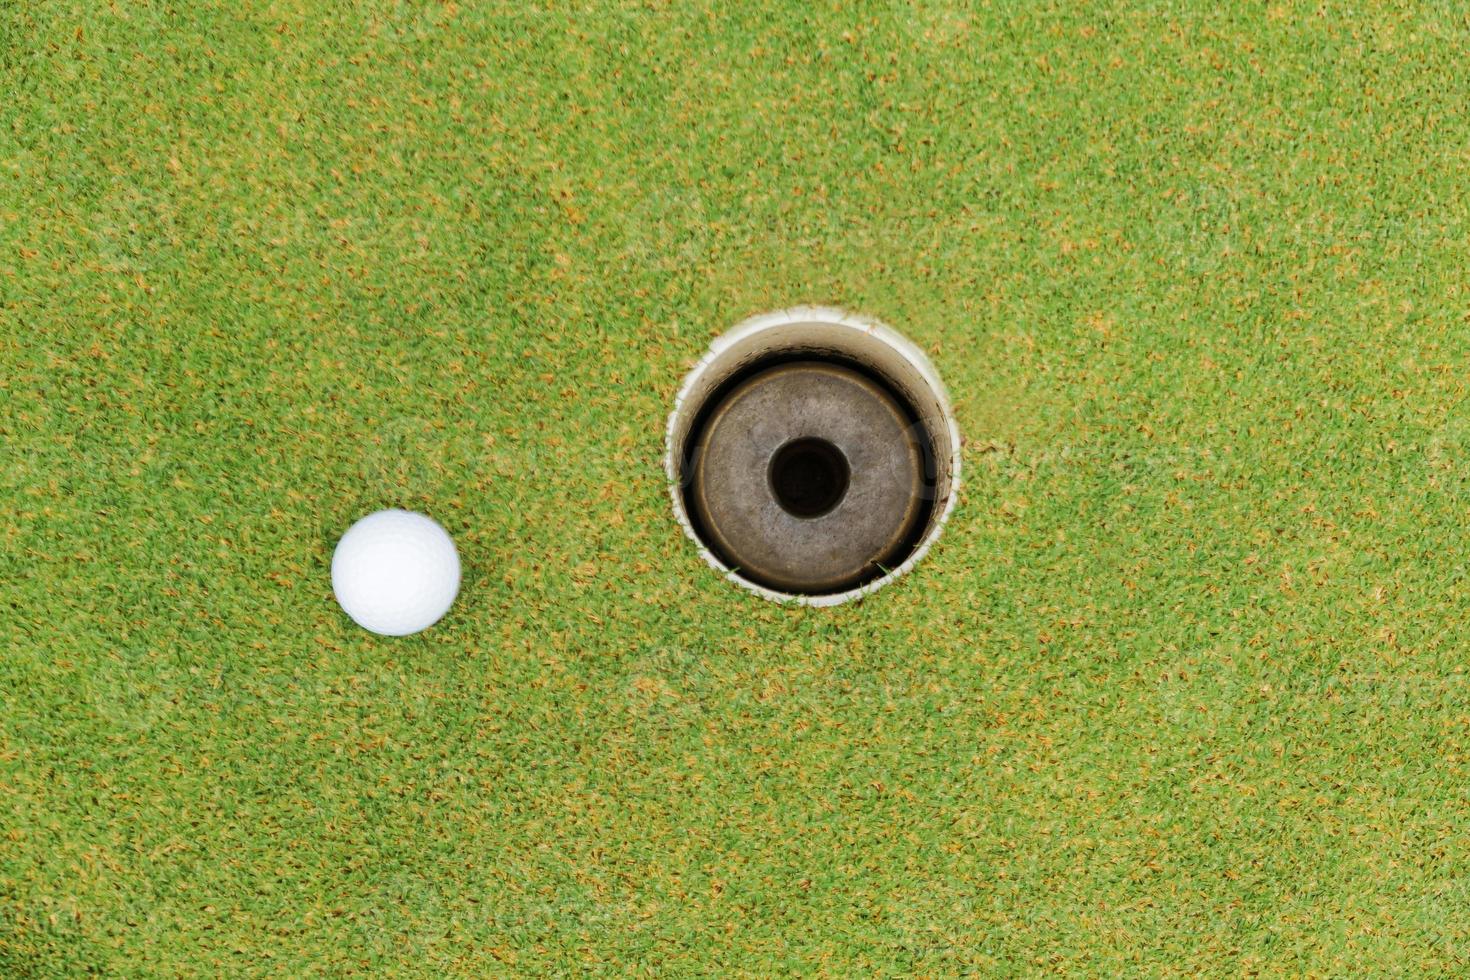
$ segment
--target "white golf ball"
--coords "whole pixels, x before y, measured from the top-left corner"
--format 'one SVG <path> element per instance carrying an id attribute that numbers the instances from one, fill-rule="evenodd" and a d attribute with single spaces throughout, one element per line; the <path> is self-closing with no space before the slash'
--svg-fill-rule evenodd
<path id="1" fill-rule="evenodd" d="M 460 587 L 460 562 L 452 538 L 437 522 L 421 514 L 395 509 L 376 512 L 360 519 L 343 535 L 334 552 L 331 572 L 334 595 L 345 612 L 358 624 L 371 632 L 391 636 L 411 635 L 433 625 L 450 609 Z"/>

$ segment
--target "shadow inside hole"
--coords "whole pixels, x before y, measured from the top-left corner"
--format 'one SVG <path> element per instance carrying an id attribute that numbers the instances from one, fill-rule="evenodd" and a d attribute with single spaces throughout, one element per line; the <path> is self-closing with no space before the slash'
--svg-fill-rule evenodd
<path id="1" fill-rule="evenodd" d="M 770 487 L 779 505 L 791 515 L 801 518 L 816 518 L 832 511 L 846 495 L 851 475 L 847 459 L 836 445 L 821 438 L 800 438 L 784 444 L 772 457 L 768 473 Z"/>

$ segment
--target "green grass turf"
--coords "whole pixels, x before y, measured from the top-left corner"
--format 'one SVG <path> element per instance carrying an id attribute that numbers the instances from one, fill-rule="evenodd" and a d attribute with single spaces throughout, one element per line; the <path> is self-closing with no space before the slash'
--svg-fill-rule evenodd
<path id="1" fill-rule="evenodd" d="M 611 5 L 9 2 L 0 11 L 0 975 L 563 972 L 921 973 L 1462 972 L 1470 955 L 1470 693 L 1466 670 L 1470 423 L 1470 13 L 1454 4 L 827 4 Z M 802 302 L 837 303 L 887 320 L 929 349 L 952 389 L 967 442 L 964 499 L 940 544 L 912 577 L 862 603 L 822 612 L 767 604 L 718 580 L 673 523 L 659 463 L 663 422 L 681 376 L 719 331 L 752 313 Z M 428 511 L 455 533 L 467 568 L 460 602 L 430 633 L 395 642 L 353 628 L 330 598 L 329 551 L 353 518 L 390 504 Z"/>

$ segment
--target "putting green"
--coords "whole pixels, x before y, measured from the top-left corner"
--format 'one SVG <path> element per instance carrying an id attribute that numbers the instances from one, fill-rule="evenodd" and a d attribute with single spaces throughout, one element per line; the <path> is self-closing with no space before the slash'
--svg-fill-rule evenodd
<path id="1" fill-rule="evenodd" d="M 1470 680 L 1466 679 L 1470 421 L 1470 15 L 1449 4 L 840 4 L 63 3 L 0 4 L 0 975 L 174 975 L 690 973 L 1458 973 L 1470 948 Z M 800 303 L 837 304 L 887 321 L 926 349 L 949 386 L 966 443 L 962 499 L 939 543 L 912 575 L 861 602 L 820 611 L 765 602 L 711 573 L 673 519 L 661 467 L 663 425 L 681 378 L 713 337 L 750 314 Z M 456 537 L 466 573 L 458 603 L 436 628 L 396 642 L 356 629 L 332 601 L 328 568 L 334 540 L 358 516 L 389 505 L 430 513 Z"/>

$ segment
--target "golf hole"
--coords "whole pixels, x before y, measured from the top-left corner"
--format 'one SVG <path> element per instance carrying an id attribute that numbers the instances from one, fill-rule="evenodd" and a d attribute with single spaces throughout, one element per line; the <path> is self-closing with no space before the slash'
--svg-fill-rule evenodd
<path id="1" fill-rule="evenodd" d="M 960 439 L 948 398 L 934 366 L 918 348 L 886 325 L 838 309 L 803 307 L 752 317 L 723 334 L 685 378 L 668 421 L 665 464 L 675 516 L 706 562 L 731 581 L 769 599 L 827 607 L 867 595 L 906 573 L 930 550 L 952 511 L 960 482 Z"/>

